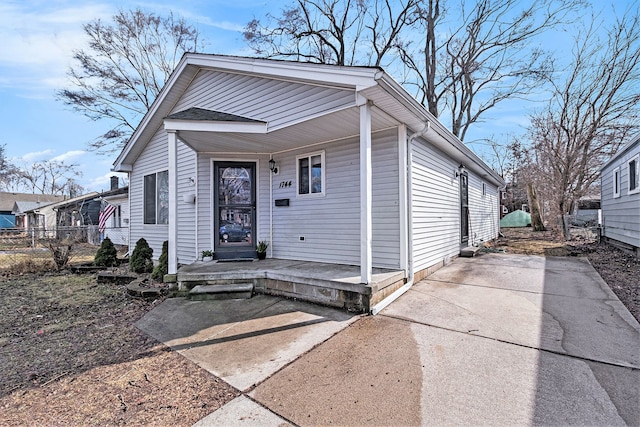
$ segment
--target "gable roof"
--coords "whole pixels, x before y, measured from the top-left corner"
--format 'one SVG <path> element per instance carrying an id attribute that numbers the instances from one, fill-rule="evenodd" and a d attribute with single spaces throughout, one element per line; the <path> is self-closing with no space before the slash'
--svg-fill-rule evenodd
<path id="1" fill-rule="evenodd" d="M 5 211 L 9 212 L 13 210 L 16 201 L 25 202 L 39 202 L 42 206 L 59 201 L 64 200 L 65 196 L 59 196 L 38 194 L 7 192 L 0 192 L 0 211 Z"/>
<path id="2" fill-rule="evenodd" d="M 607 167 L 633 148 L 637 146 L 640 147 L 640 134 L 620 148 L 618 152 L 609 159 L 601 168 L 601 171 Z"/>
<path id="3" fill-rule="evenodd" d="M 200 71 L 205 70 L 247 76 L 259 77 L 298 84 L 319 85 L 352 92 L 351 106 L 356 107 L 361 102 L 370 101 L 383 112 L 386 117 L 407 125 L 409 132 L 425 130 L 428 134 L 428 141 L 465 166 L 497 185 L 504 185 L 503 179 L 448 130 L 398 83 L 379 67 L 343 66 L 217 55 L 186 53 L 164 87 L 115 161 L 113 171 L 130 171 L 133 164 L 155 133 L 168 121 L 183 120 L 198 121 L 202 123 L 229 122 L 241 128 L 223 128 L 231 132 L 237 129 L 242 132 L 263 134 L 267 139 L 270 133 L 298 123 L 271 124 L 263 120 L 231 115 L 224 112 L 207 110 L 194 107 L 172 114 L 173 109 Z M 178 127 L 171 128 L 175 130 L 182 130 Z"/>

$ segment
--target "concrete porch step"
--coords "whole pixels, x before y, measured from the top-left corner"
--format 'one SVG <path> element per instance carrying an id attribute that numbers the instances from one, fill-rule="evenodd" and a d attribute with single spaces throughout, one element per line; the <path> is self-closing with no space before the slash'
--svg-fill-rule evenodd
<path id="1" fill-rule="evenodd" d="M 232 284 L 204 285 L 198 285 L 189 291 L 189 299 L 194 300 L 210 300 L 233 299 L 248 299 L 252 296 L 254 288 L 253 283 L 236 283 Z"/>
<path id="2" fill-rule="evenodd" d="M 461 258 L 462 257 L 473 257 L 479 252 L 481 248 L 479 247 L 475 247 L 471 246 L 469 247 L 463 248 L 460 253 Z"/>

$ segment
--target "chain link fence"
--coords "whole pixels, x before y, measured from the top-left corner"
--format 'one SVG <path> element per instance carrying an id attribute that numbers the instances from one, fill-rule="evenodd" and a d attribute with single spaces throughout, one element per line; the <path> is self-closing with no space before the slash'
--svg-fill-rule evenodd
<path id="1" fill-rule="evenodd" d="M 126 250 L 129 233 L 126 227 L 105 229 L 103 233 L 98 230 L 98 226 L 91 226 L 44 228 L 0 228 L 0 269 L 5 264 L 16 263 L 26 259 L 47 261 L 52 259 L 54 249 L 64 246 L 71 247 L 69 258 L 69 263 L 81 263 L 92 262 L 103 239 L 108 236 L 116 246 Z"/>

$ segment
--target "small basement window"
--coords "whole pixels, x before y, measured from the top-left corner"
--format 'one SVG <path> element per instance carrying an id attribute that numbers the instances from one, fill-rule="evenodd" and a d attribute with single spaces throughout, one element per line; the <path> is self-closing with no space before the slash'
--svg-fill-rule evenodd
<path id="1" fill-rule="evenodd" d="M 325 175 L 324 171 L 325 167 L 324 163 L 324 151 L 323 151 L 301 156 L 297 156 L 297 172 L 298 196 L 324 195 L 325 189 Z"/>
<path id="2" fill-rule="evenodd" d="M 633 194 L 639 192 L 640 192 L 640 185 L 639 181 L 640 173 L 640 155 L 636 155 L 635 157 L 628 161 L 628 171 L 629 183 L 628 190 L 629 194 Z"/>
<path id="3" fill-rule="evenodd" d="M 613 171 L 613 197 L 616 198 L 620 197 L 620 168 L 615 168 Z"/>
<path id="4" fill-rule="evenodd" d="M 168 224 L 169 205 L 168 171 L 163 171 L 144 176 L 144 224 Z"/>

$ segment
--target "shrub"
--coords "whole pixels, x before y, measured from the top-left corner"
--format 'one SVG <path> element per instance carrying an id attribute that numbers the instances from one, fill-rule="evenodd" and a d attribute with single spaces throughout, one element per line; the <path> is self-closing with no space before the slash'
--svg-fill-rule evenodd
<path id="1" fill-rule="evenodd" d="M 153 270 L 152 274 L 152 278 L 157 281 L 163 281 L 164 275 L 168 274 L 168 241 L 164 241 L 163 243 L 161 255 L 160 255 L 158 264 Z"/>
<path id="2" fill-rule="evenodd" d="M 153 255 L 153 249 L 149 247 L 148 243 L 144 238 L 140 238 L 136 243 L 134 250 L 130 258 L 130 268 L 132 272 L 139 273 L 151 273 L 153 270 L 153 263 L 152 259 Z"/>
<path id="3" fill-rule="evenodd" d="M 105 238 L 102 242 L 100 247 L 97 252 L 94 259 L 94 265 L 99 266 L 103 266 L 108 267 L 117 266 L 117 250 L 112 242 L 109 237 L 105 237 Z"/>
<path id="4" fill-rule="evenodd" d="M 52 239 L 48 241 L 48 245 L 53 257 L 57 272 L 61 270 L 66 267 L 69 261 L 73 246 L 73 242 L 68 239 L 58 240 L 60 239 Z"/>

